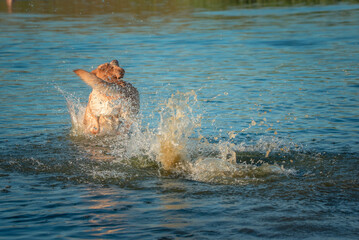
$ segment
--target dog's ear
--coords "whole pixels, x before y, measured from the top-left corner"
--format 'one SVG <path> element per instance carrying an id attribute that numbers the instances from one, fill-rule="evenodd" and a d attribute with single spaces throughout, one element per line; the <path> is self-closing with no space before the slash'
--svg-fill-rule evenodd
<path id="1" fill-rule="evenodd" d="M 119 64 L 117 60 L 115 60 L 117 59 L 113 60 L 109 63 L 112 65 L 119 67 Z"/>
<path id="2" fill-rule="evenodd" d="M 94 89 L 104 94 L 113 96 L 118 95 L 118 92 L 116 90 L 115 85 L 107 82 L 98 77 L 92 73 L 86 71 L 81 69 L 76 69 L 78 70 L 74 70 L 74 73 L 78 75 L 83 81 Z"/>
<path id="3" fill-rule="evenodd" d="M 95 75 L 94 74 L 81 69 L 76 69 L 78 70 L 74 70 L 74 73 L 78 75 L 84 82 L 93 88 L 97 88 L 98 85 L 102 85 L 104 82 L 103 80 L 99 78 Z"/>

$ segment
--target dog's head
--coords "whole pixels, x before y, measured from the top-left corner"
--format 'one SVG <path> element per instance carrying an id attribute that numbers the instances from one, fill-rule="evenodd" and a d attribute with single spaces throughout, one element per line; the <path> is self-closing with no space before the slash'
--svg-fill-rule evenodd
<path id="1" fill-rule="evenodd" d="M 118 61 L 116 60 L 114 60 L 109 63 L 105 63 L 98 66 L 97 69 L 93 70 L 91 73 L 95 74 L 97 77 L 102 79 L 107 82 L 112 83 L 116 83 L 121 79 L 122 79 L 125 73 L 125 70 L 119 66 Z"/>

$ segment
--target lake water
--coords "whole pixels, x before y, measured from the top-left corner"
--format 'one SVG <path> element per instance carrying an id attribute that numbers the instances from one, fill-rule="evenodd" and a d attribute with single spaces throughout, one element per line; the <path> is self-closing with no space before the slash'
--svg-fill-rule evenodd
<path id="1" fill-rule="evenodd" d="M 359 239 L 359 1 L 345 1 L 270 2 L 248 4 L 231 1 L 89 1 L 18 1 L 8 8 L 5 1 L 0 1 L 0 127 L 0 239 L 183 239 Z M 89 70 L 117 58 L 126 72 L 125 78 L 140 91 L 141 105 L 140 120 L 134 124 L 129 136 L 107 137 L 88 137 L 76 130 L 76 124 L 92 90 L 71 71 L 80 68 Z M 185 167 L 168 171 L 163 169 L 160 160 L 163 138 L 180 155 Z"/>

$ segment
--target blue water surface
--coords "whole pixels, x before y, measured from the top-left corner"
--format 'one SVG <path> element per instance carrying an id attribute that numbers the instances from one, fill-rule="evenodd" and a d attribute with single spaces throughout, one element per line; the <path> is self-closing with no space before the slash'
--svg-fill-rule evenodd
<path id="1" fill-rule="evenodd" d="M 1 1 L 0 11 L 0 239 L 67 239 L 71 238 L 100 239 L 219 239 L 357 239 L 359 235 L 359 181 L 359 5 L 356 1 L 290 4 L 277 2 L 241 4 L 230 1 L 221 3 L 162 1 L 147 2 L 97 1 L 15 1 L 11 10 Z M 126 72 L 125 78 L 139 90 L 141 99 L 141 118 L 140 131 L 158 133 L 168 99 L 193 91 L 197 99 L 191 98 L 178 106 L 186 108 L 190 120 L 201 122 L 187 141 L 197 139 L 199 135 L 220 152 L 228 148 L 236 152 L 236 165 L 227 165 L 227 161 L 201 162 L 202 157 L 210 159 L 215 152 L 189 145 L 186 153 L 196 168 L 191 172 L 167 172 L 148 154 L 141 151 L 155 145 L 152 138 L 142 137 L 141 143 L 125 145 L 125 152 L 131 152 L 131 157 L 123 157 L 121 139 L 93 139 L 74 135 L 66 99 L 86 103 L 91 90 L 72 71 L 79 68 L 89 70 L 117 58 Z"/>

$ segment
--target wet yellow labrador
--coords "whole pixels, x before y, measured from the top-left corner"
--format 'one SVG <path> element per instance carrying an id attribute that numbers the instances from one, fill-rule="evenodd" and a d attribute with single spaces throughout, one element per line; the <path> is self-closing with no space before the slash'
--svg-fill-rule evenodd
<path id="1" fill-rule="evenodd" d="M 114 60 L 109 63 L 100 64 L 95 70 L 89 72 L 79 69 L 73 71 L 87 84 L 93 89 L 89 97 L 89 99 L 84 116 L 83 123 L 85 127 L 85 132 L 96 135 L 119 134 L 127 132 L 138 114 L 140 106 L 139 93 L 136 88 L 129 83 L 122 80 L 125 73 L 124 69 L 120 67 L 117 60 Z"/>

